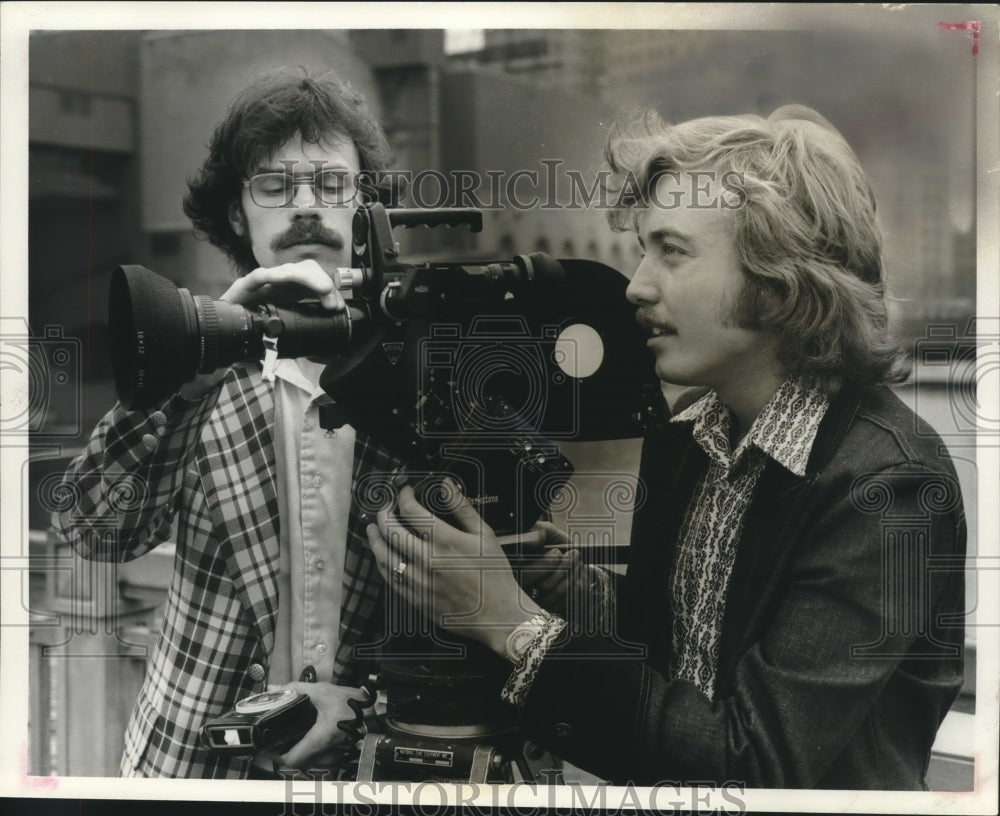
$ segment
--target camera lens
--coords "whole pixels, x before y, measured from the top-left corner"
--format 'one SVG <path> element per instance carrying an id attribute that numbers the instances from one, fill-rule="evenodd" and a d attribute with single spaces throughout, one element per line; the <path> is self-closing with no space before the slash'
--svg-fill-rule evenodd
<path id="1" fill-rule="evenodd" d="M 356 324 L 365 322 L 366 314 L 356 307 L 334 314 L 315 301 L 279 307 L 267 304 L 250 311 L 242 306 L 192 294 L 142 266 L 120 266 L 112 274 L 109 295 L 109 323 L 113 374 L 119 399 L 128 410 L 148 409 L 157 405 L 199 373 L 209 373 L 237 362 L 260 360 L 264 353 L 264 336 L 277 339 L 278 357 L 302 357 L 333 358 L 348 350 Z"/>
<path id="2" fill-rule="evenodd" d="M 116 268 L 111 277 L 109 296 L 109 324 L 112 367 L 119 399 L 127 409 L 140 409 L 151 407 L 198 371 L 199 350 L 196 316 L 192 299 L 167 280 L 139 266 L 124 266 Z"/>

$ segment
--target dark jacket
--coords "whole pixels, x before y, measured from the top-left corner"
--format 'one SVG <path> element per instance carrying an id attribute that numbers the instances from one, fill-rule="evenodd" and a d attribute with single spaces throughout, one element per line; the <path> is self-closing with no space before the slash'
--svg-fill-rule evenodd
<path id="1" fill-rule="evenodd" d="M 676 423 L 646 438 L 639 473 L 647 494 L 634 519 L 629 570 L 619 590 L 619 612 L 614 637 L 577 634 L 547 656 L 521 711 L 524 733 L 580 767 L 618 783 L 737 781 L 752 787 L 891 789 L 922 789 L 935 732 L 962 685 L 965 525 L 958 479 L 938 436 L 887 389 L 844 390 L 834 399 L 819 428 L 805 477 L 797 477 L 769 458 L 749 508 L 732 575 L 722 633 L 714 703 L 687 681 L 670 679 L 672 613 L 668 588 L 678 530 L 693 487 L 708 462 L 684 423 Z"/>

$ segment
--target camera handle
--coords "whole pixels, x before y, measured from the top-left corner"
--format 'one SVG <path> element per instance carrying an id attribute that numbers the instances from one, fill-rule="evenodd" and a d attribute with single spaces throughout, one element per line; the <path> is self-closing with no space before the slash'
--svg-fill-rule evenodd
<path id="1" fill-rule="evenodd" d="M 334 749 L 334 759 L 331 767 L 337 774 L 337 778 L 352 781 L 356 779 L 361 750 L 360 744 L 367 734 L 365 723 L 365 709 L 373 709 L 377 699 L 378 686 L 376 678 L 370 676 L 359 688 L 365 694 L 363 699 L 348 699 L 347 704 L 354 714 L 353 718 L 337 721 L 337 728 L 346 735 Z M 318 678 L 315 668 L 308 664 L 300 673 L 299 682 L 316 683 Z"/>
<path id="2" fill-rule="evenodd" d="M 370 275 L 376 291 L 382 291 L 387 264 L 397 261 L 399 254 L 399 244 L 393 240 L 392 230 L 396 225 L 407 228 L 447 226 L 451 227 L 465 225 L 473 232 L 481 232 L 483 223 L 482 211 L 471 208 L 445 208 L 431 209 L 387 208 L 380 202 L 372 202 L 359 207 L 356 211 L 352 223 L 352 238 L 357 258 L 364 266 L 370 264 Z M 369 264 L 363 263 L 365 256 Z"/>
<path id="3" fill-rule="evenodd" d="M 362 684 L 361 689 L 365 695 L 364 699 L 350 699 L 346 702 L 354 714 L 353 719 L 337 721 L 337 726 L 346 736 L 335 749 L 335 759 L 332 767 L 339 779 L 353 781 L 357 779 L 359 762 L 361 758 L 361 741 L 368 735 L 365 723 L 365 709 L 374 709 L 379 687 L 376 678 L 370 677 Z"/>

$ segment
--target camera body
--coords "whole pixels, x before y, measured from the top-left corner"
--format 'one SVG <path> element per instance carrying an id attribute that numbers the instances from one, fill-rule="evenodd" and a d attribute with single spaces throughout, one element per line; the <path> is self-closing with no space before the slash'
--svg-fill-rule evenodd
<path id="1" fill-rule="evenodd" d="M 264 751 L 283 753 L 301 739 L 316 721 L 317 711 L 308 696 L 287 688 L 255 694 L 238 702 L 233 710 L 204 724 L 201 731 L 203 744 L 211 750 L 241 758 L 248 758 Z"/>
<path id="2" fill-rule="evenodd" d="M 346 411 L 350 424 L 377 437 L 385 448 L 420 467 L 437 455 L 440 444 L 470 434 L 479 438 L 501 438 L 509 429 L 528 424 L 544 438 L 583 441 L 642 437 L 663 399 L 645 345 L 646 339 L 624 294 L 629 280 L 615 269 L 588 259 L 556 259 L 539 252 L 510 259 L 408 263 L 399 259 L 392 228 L 465 224 L 481 230 L 481 212 L 464 210 L 387 210 L 378 203 L 359 207 L 353 220 L 353 267 L 338 269 L 334 281 L 349 308 L 336 314 L 308 308 L 308 303 L 260 306 L 253 310 L 191 294 L 140 266 L 120 266 L 112 276 L 109 298 L 112 362 L 120 402 L 130 410 L 153 408 L 193 377 L 237 362 L 286 357 L 318 357 L 328 362 L 320 385 Z M 490 399 L 503 399 L 513 410 L 509 426 L 486 414 Z M 593 343 L 579 342 L 579 329 L 588 331 Z"/>
<path id="3" fill-rule="evenodd" d="M 479 434 L 469 432 L 441 444 L 438 454 L 419 470 L 411 466 L 406 471 L 420 502 L 433 512 L 446 513 L 447 503 L 441 481 L 445 476 L 456 484 L 466 500 L 498 535 L 522 532 L 530 528 L 546 511 L 562 487 L 572 476 L 575 467 L 559 448 L 537 432 L 504 399 L 492 398 L 482 408 L 482 420 L 496 428 L 502 427 L 504 432 Z"/>
<path id="4" fill-rule="evenodd" d="M 420 397 L 417 417 L 419 432 L 426 438 L 454 438 L 459 435 L 473 434 L 480 439 L 504 439 L 523 425 L 544 429 L 546 438 L 572 438 L 578 430 L 578 380 L 568 376 L 557 366 L 556 347 L 561 331 L 559 325 L 542 325 L 535 334 L 526 319 L 521 315 L 473 317 L 466 333 L 460 324 L 432 324 L 428 337 L 419 340 L 418 393 Z M 501 394 L 510 410 L 501 415 L 492 410 L 491 399 Z M 566 408 L 557 413 L 547 410 L 556 399 Z"/>

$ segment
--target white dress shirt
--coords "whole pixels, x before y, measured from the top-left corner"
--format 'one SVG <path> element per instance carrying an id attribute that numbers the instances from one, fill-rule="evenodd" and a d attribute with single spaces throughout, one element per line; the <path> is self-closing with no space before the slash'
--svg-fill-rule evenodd
<path id="1" fill-rule="evenodd" d="M 305 360 L 279 359 L 274 370 L 275 425 L 274 436 L 280 518 L 280 555 L 278 619 L 269 676 L 272 686 L 297 679 L 305 666 L 314 666 L 319 681 L 331 681 L 338 638 L 356 433 L 350 424 L 329 432 L 319 426 L 319 405 L 330 400 L 317 383 L 324 366 Z"/>

